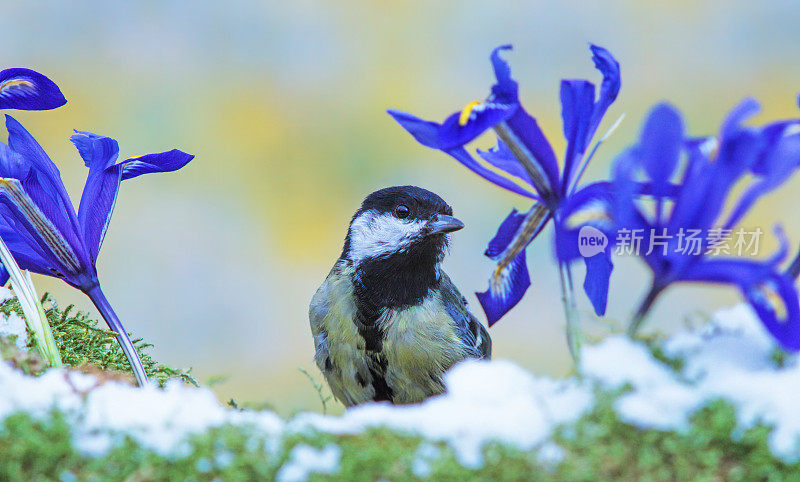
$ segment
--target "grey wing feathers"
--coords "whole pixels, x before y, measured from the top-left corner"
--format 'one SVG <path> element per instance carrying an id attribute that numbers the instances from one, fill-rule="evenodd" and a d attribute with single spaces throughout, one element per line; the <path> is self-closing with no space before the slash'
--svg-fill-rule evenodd
<path id="1" fill-rule="evenodd" d="M 355 308 L 352 301 L 352 284 L 344 271 L 348 267 L 340 260 L 331 271 L 312 299 L 309 310 L 309 319 L 315 345 L 315 361 L 328 383 L 334 396 L 348 407 L 368 400 L 373 396 L 372 388 L 362 381 L 368 379 L 369 370 L 363 351 L 363 343 L 352 321 Z"/>
<path id="2" fill-rule="evenodd" d="M 474 315 L 471 315 L 471 327 L 476 339 L 476 347 L 481 355 L 481 358 L 490 359 L 492 351 L 492 341 L 486 328 L 476 319 Z"/>
<path id="3" fill-rule="evenodd" d="M 315 354 L 314 359 L 321 371 L 325 374 L 325 365 L 329 363 L 330 356 L 326 330 L 324 324 L 324 320 L 329 308 L 327 301 L 326 293 L 320 293 L 327 287 L 324 283 L 321 288 L 315 295 L 309 307 L 309 319 L 315 347 Z"/>
<path id="4" fill-rule="evenodd" d="M 470 347 L 474 357 L 489 359 L 491 356 L 491 339 L 486 329 L 468 309 L 466 300 L 461 294 L 446 274 L 442 272 L 442 280 L 441 285 L 442 299 L 451 318 L 456 322 L 457 332 L 466 345 Z"/>

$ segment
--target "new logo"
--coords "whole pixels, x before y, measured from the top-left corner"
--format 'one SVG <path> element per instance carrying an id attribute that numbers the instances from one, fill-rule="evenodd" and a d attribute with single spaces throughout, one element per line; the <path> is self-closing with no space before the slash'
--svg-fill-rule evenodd
<path id="1" fill-rule="evenodd" d="M 579 247 L 578 245 L 579 252 L 583 257 L 588 258 L 605 251 L 608 245 L 608 239 L 606 235 L 595 227 L 589 226 L 584 226 L 579 229 L 578 239 Z"/>

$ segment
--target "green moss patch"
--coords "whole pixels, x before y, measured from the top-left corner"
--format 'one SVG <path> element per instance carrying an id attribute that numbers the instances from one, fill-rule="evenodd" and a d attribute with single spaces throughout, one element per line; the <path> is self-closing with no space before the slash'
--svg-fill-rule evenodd
<path id="1" fill-rule="evenodd" d="M 111 374 L 124 374 L 133 376 L 130 366 L 112 331 L 101 328 L 97 320 L 92 319 L 84 312 L 76 310 L 72 304 L 63 309 L 46 293 L 41 300 L 65 367 L 87 368 L 90 372 L 95 368 Z M 170 378 L 178 378 L 187 383 L 198 385 L 188 371 L 173 368 L 156 362 L 146 351 L 153 346 L 145 342 L 140 338 L 133 338 L 133 342 L 148 376 L 158 381 L 161 386 Z M 43 369 L 45 365 L 34 361 L 38 352 L 32 350 L 24 359 L 16 360 L 15 364 L 27 373 L 35 374 Z M 12 311 L 25 318 L 17 298 L 11 298 L 0 304 L 0 312 L 8 316 Z M 37 348 L 34 336 L 29 336 L 28 349 Z M 5 359 L 11 358 L 12 354 L 7 349 Z"/>

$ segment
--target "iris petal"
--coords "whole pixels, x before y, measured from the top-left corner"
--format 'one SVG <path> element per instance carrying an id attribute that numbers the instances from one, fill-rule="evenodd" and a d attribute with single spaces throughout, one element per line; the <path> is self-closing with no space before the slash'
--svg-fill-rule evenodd
<path id="1" fill-rule="evenodd" d="M 144 174 L 170 172 L 180 169 L 190 162 L 195 156 L 176 149 L 169 151 L 141 156 L 127 159 L 119 163 L 124 166 L 122 174 L 122 180 L 126 180 L 134 178 Z"/>
<path id="2" fill-rule="evenodd" d="M 655 191 L 652 195 L 659 197 L 664 195 L 662 187 L 665 188 L 676 170 L 684 141 L 684 132 L 683 123 L 680 113 L 674 108 L 668 104 L 658 104 L 650 113 L 641 131 L 639 146 L 639 154 L 645 161 L 643 166 L 652 182 Z"/>
<path id="3" fill-rule="evenodd" d="M 728 114 L 722 124 L 720 131 L 720 136 L 723 141 L 737 135 L 741 129 L 741 124 L 748 119 L 756 114 L 760 109 L 760 104 L 753 98 L 746 98 L 737 104 Z"/>
<path id="4" fill-rule="evenodd" d="M 583 156 L 589 141 L 588 137 L 595 99 L 595 88 L 592 83 L 584 80 L 562 80 L 561 85 L 560 96 L 561 100 L 563 132 L 567 143 L 562 181 L 566 185 L 571 178 L 573 167 Z"/>
<path id="5" fill-rule="evenodd" d="M 93 261 L 96 261 L 101 246 L 107 230 L 116 200 L 121 180 L 121 166 L 115 165 L 108 168 L 91 172 L 84 187 L 79 208 L 79 221 L 81 225 L 85 242 Z"/>
<path id="6" fill-rule="evenodd" d="M 800 351 L 800 301 L 792 279 L 788 277 L 775 274 L 758 285 L 749 287 L 743 290 L 745 297 L 754 309 L 767 329 L 785 349 L 793 351 Z"/>
<path id="7" fill-rule="evenodd" d="M 493 325 L 518 303 L 522 298 L 530 285 L 530 279 L 527 267 L 525 251 L 523 249 L 517 257 L 502 270 L 498 276 L 493 276 L 486 291 L 475 293 L 486 315 L 489 326 Z M 486 251 L 486 256 L 494 259 L 504 252 L 512 241 L 524 220 L 525 216 L 514 209 L 501 224 L 496 234 L 490 242 Z"/>
<path id="8" fill-rule="evenodd" d="M 498 186 L 531 199 L 540 199 L 532 190 L 527 189 L 520 183 L 514 181 L 478 163 L 475 158 L 471 155 L 463 148 L 455 148 L 446 152 L 472 171 L 489 181 Z"/>
<path id="9" fill-rule="evenodd" d="M 467 118 L 467 123 L 462 125 L 462 113 L 458 112 L 451 115 L 442 123 L 438 133 L 438 141 L 439 149 L 446 150 L 463 146 L 469 143 L 489 129 L 493 128 L 497 124 L 510 117 L 516 111 L 517 105 L 486 101 L 467 108 L 471 111 Z"/>
<path id="10" fill-rule="evenodd" d="M 552 147 L 542 132 L 535 119 L 531 116 L 520 106 L 511 117 L 495 126 L 495 130 L 498 136 L 507 146 L 519 163 L 527 172 L 540 197 L 551 203 L 555 203 L 556 188 L 559 184 L 558 164 Z"/>
<path id="11" fill-rule="evenodd" d="M 18 155 L 16 162 L 21 164 L 16 173 L 10 173 L 6 177 L 18 179 L 24 184 L 24 188 L 28 195 L 56 228 L 67 240 L 81 260 L 88 262 L 88 256 L 78 235 L 79 230 L 76 212 L 62 182 L 59 170 L 30 133 L 18 122 L 13 117 L 6 115 L 6 126 L 9 133 L 8 141 L 10 149 Z"/>
<path id="12" fill-rule="evenodd" d="M 511 243 L 525 218 L 525 215 L 520 213 L 517 209 L 513 209 L 503 221 L 499 227 L 495 235 L 490 241 L 484 255 L 492 259 L 496 259 Z"/>
<path id="13" fill-rule="evenodd" d="M 555 224 L 556 230 L 554 250 L 559 263 L 569 263 L 582 257 L 579 250 L 579 231 L 584 226 L 592 226 L 606 236 L 608 244 L 605 249 L 608 251 L 615 238 L 614 233 L 616 226 L 610 221 L 608 213 L 612 197 L 612 184 L 608 182 L 597 182 L 586 186 L 567 199 L 561 208 Z"/>
<path id="14" fill-rule="evenodd" d="M 528 174 L 541 197 L 546 199 L 551 197 L 552 193 L 559 181 L 558 164 L 553 149 L 540 129 L 536 120 L 525 111 L 519 103 L 517 82 L 512 79 L 509 64 L 499 55 L 502 50 L 511 50 L 510 44 L 496 48 L 493 52 L 491 58 L 497 82 L 492 86 L 490 101 L 498 102 L 517 106 L 512 115 L 501 124 L 495 127 L 498 135 L 509 148 Z"/>
<path id="15" fill-rule="evenodd" d="M 509 214 L 500 226 L 496 234 L 489 243 L 485 255 L 499 262 L 490 280 L 487 291 L 476 294 L 487 316 L 490 326 L 496 322 L 519 302 L 530 285 L 530 279 L 526 263 L 525 248 L 541 231 L 549 219 L 547 209 L 541 204 L 534 206 L 528 213 L 522 214 L 515 209 Z"/>
<path id="16" fill-rule="evenodd" d="M 58 169 L 39 144 L 27 130 L 17 121 L 12 117 L 6 114 L 6 127 L 9 133 L 8 142 L 10 148 L 21 156 L 27 164 L 44 175 L 38 176 L 43 189 L 64 209 L 67 216 L 74 220 L 74 210 L 65 189 Z"/>
<path id="17" fill-rule="evenodd" d="M 776 161 L 783 162 L 781 157 L 773 155 L 776 147 L 781 145 L 781 138 L 785 136 L 792 138 L 800 137 L 797 130 L 800 129 L 800 121 L 795 120 L 791 121 L 781 121 L 772 123 L 761 129 L 761 135 L 766 141 L 765 149 L 761 152 L 756 161 L 751 167 L 753 174 L 760 176 L 767 176 L 771 170 L 776 167 L 772 164 Z"/>
<path id="18" fill-rule="evenodd" d="M 84 241 L 94 264 L 96 260 L 114 208 L 121 179 L 122 166 L 113 164 L 118 159 L 119 149 L 117 140 L 87 132 L 77 131 L 70 139 L 76 147 L 89 170 L 88 176 L 82 194 L 78 211 L 78 217 Z"/>
<path id="19" fill-rule="evenodd" d="M 390 109 L 386 111 L 407 131 L 421 144 L 427 147 L 440 150 L 439 137 L 438 133 L 440 128 L 440 124 L 430 121 L 424 120 L 413 115 L 405 112 L 393 109 Z"/>
<path id="20" fill-rule="evenodd" d="M 729 229 L 741 220 L 744 216 L 761 197 L 783 184 L 794 172 L 800 163 L 800 135 L 793 135 L 766 143 L 770 152 L 761 156 L 763 169 L 761 173 L 762 177 L 750 186 L 739 199 L 725 224 L 725 228 Z"/>
<path id="21" fill-rule="evenodd" d="M 592 59 L 596 68 L 603 74 L 603 79 L 597 101 L 592 116 L 592 120 L 590 124 L 592 127 L 588 136 L 590 139 L 594 134 L 608 108 L 616 99 L 621 86 L 621 81 L 620 68 L 619 64 L 609 51 L 602 47 L 592 44 L 590 48 L 593 54 Z"/>
<path id="22" fill-rule="evenodd" d="M 778 272 L 772 263 L 747 260 L 704 260 L 693 265 L 682 279 L 686 281 L 694 281 L 731 284 L 738 287 L 746 299 L 752 306 L 767 329 L 785 349 L 796 351 L 800 350 L 800 302 L 791 277 Z"/>
<path id="23" fill-rule="evenodd" d="M 585 293 L 591 302 L 596 314 L 600 316 L 605 315 L 610 277 L 613 267 L 611 260 L 611 247 L 615 240 L 615 227 L 607 217 L 613 195 L 612 182 L 598 182 L 589 185 L 578 191 L 566 201 L 559 213 L 559 218 L 555 224 L 555 245 L 554 250 L 560 263 L 569 263 L 582 257 L 586 266 L 586 273 L 583 285 Z M 603 250 L 588 257 L 582 255 L 580 251 L 580 241 L 581 229 L 585 226 L 591 226 L 605 237 L 605 244 Z M 572 225 L 575 217 L 584 217 L 588 209 L 588 215 L 584 221 Z"/>
<path id="24" fill-rule="evenodd" d="M 19 265 L 23 269 L 39 273 L 52 274 L 49 270 L 48 266 L 50 263 L 40 256 L 36 251 L 31 248 L 29 243 L 18 234 L 17 230 L 7 223 L 5 219 L 0 219 L 0 236 Z M 0 285 L 4 285 L 7 280 L 8 274 L 5 268 L 1 268 Z"/>
<path id="25" fill-rule="evenodd" d="M 616 100 L 621 84 L 619 64 L 609 51 L 591 43 L 592 59 L 596 68 L 604 75 L 599 94 L 595 101 L 595 89 L 593 84 L 584 80 L 568 80 L 562 81 L 561 91 L 562 117 L 564 121 L 564 132 L 568 147 L 565 157 L 564 169 L 562 179 L 562 187 L 567 193 L 578 180 L 585 167 L 577 168 L 578 174 L 574 174 L 575 166 L 583 159 L 589 143 L 594 136 L 609 106 Z M 585 164 L 589 159 L 584 159 Z"/>
<path id="26" fill-rule="evenodd" d="M 687 194 L 695 199 L 679 200 L 681 206 L 675 205 L 681 217 L 690 219 L 690 224 L 701 229 L 708 229 L 716 222 L 723 210 L 729 194 L 736 183 L 743 175 L 747 174 L 758 161 L 760 155 L 766 147 L 767 140 L 757 130 L 740 126 L 739 124 L 757 111 L 758 105 L 754 100 L 750 102 L 746 100 L 738 105 L 726 120 L 720 136 L 718 152 L 714 162 L 706 162 L 702 171 L 698 173 L 698 177 L 690 190 L 684 189 Z"/>
<path id="27" fill-rule="evenodd" d="M 7 178 L 24 179 L 28 174 L 30 170 L 30 165 L 25 162 L 24 158 L 15 152 L 2 142 L 0 142 L 0 177 Z"/>
<path id="28" fill-rule="evenodd" d="M 91 169 L 103 169 L 114 163 L 117 159 L 119 152 L 119 147 L 117 141 L 113 139 L 88 132 L 80 131 L 76 130 L 74 135 L 70 136 L 70 141 L 74 144 L 85 163 L 85 166 Z"/>
<path id="29" fill-rule="evenodd" d="M 488 150 L 477 150 L 478 155 L 493 166 L 509 174 L 522 180 L 533 187 L 532 181 L 526 170 L 522 167 L 508 147 L 498 138 L 496 146 Z"/>
<path id="30" fill-rule="evenodd" d="M 590 257 L 585 257 L 586 273 L 583 286 L 586 294 L 591 302 L 595 312 L 599 316 L 604 316 L 606 309 L 610 277 L 614 266 L 611 260 L 611 253 L 608 247 L 605 251 Z"/>
<path id="31" fill-rule="evenodd" d="M 509 103 L 518 103 L 518 84 L 512 78 L 509 64 L 500 56 L 500 52 L 504 50 L 512 50 L 512 45 L 504 45 L 494 49 L 490 57 L 491 61 L 497 81 L 491 90 L 493 98 L 500 102 Z"/>
<path id="32" fill-rule="evenodd" d="M 89 251 L 93 263 L 96 259 L 111 218 L 119 189 L 121 180 L 134 178 L 147 173 L 174 171 L 186 165 L 194 157 L 179 150 L 175 150 L 131 158 L 115 164 L 119 150 L 117 140 L 86 132 L 77 131 L 71 138 L 89 170 L 89 174 L 83 191 L 78 213 L 78 218 L 85 243 Z"/>
<path id="33" fill-rule="evenodd" d="M 70 245 L 64 237 L 33 201 L 23 188 L 19 180 L 13 179 L 0 179 L 0 200 L 8 210 L 4 212 L 12 216 L 17 228 L 24 227 L 29 239 L 35 239 L 39 254 L 57 264 L 59 270 L 65 275 L 74 274 L 82 271 L 82 263 Z"/>
<path id="34" fill-rule="evenodd" d="M 45 76 L 32 70 L 23 68 L 13 68 L 0 71 L 0 109 L 39 110 L 45 110 L 57 108 L 65 104 L 66 100 L 57 85 L 51 80 Z"/>
<path id="35" fill-rule="evenodd" d="M 490 281 L 489 288 L 484 292 L 475 293 L 486 315 L 489 326 L 494 324 L 520 301 L 530 286 L 530 279 L 527 267 L 525 251 L 523 250 L 507 267 L 497 281 Z"/>
<path id="36" fill-rule="evenodd" d="M 484 255 L 498 261 L 496 273 L 502 271 L 505 267 L 539 235 L 551 218 L 550 213 L 546 206 L 536 203 L 525 215 L 518 214 L 514 208 L 512 212 L 500 226 L 496 235 L 490 242 Z"/>

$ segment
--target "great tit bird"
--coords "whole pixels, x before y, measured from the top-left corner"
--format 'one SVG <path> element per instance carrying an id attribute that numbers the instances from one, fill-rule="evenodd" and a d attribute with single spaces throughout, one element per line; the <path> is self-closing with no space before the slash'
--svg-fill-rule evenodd
<path id="1" fill-rule="evenodd" d="M 491 340 L 487 331 L 468 310 L 466 300 L 440 267 L 449 243 L 448 234 L 463 228 L 464 224 L 453 216 L 452 208 L 436 194 L 416 186 L 400 186 L 382 189 L 369 195 L 352 218 L 341 255 L 311 301 L 309 316 L 316 349 L 315 361 L 325 377 L 334 396 L 347 407 L 369 401 L 389 401 L 393 403 L 415 403 L 444 391 L 442 376 L 452 365 L 466 358 L 491 358 Z"/>

